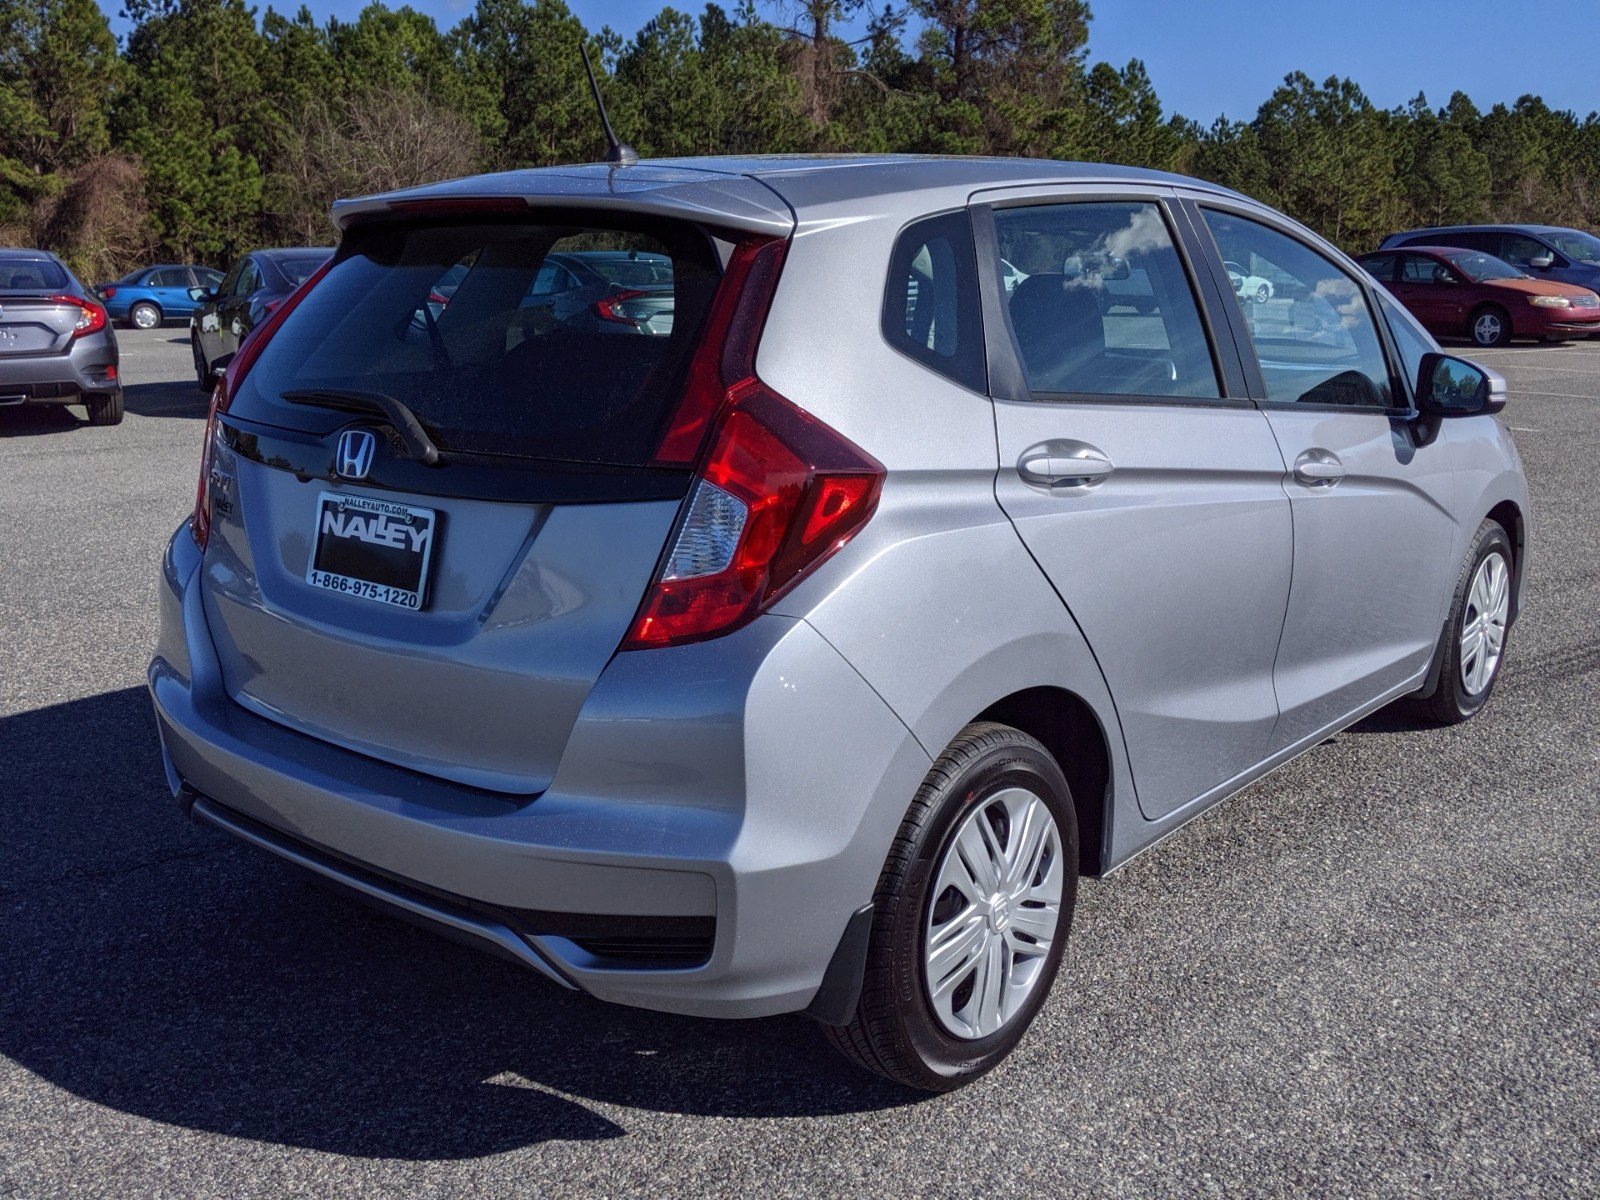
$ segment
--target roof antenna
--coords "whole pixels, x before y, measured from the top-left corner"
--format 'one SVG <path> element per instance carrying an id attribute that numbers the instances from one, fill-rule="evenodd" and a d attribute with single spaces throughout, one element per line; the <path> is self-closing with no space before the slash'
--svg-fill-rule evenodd
<path id="1" fill-rule="evenodd" d="M 607 150 L 604 161 L 615 167 L 635 165 L 639 160 L 639 155 L 632 147 L 619 141 L 609 120 L 603 100 L 591 65 L 586 46 L 579 43 L 585 69 L 607 143 Z"/>

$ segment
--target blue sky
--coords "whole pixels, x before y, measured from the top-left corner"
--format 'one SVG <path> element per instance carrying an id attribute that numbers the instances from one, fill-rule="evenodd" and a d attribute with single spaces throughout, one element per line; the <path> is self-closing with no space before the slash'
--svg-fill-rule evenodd
<path id="1" fill-rule="evenodd" d="M 1484 108 L 1532 91 L 1555 107 L 1574 109 L 1581 116 L 1600 108 L 1600 6 L 1593 0 L 1545 0 L 1535 6 L 1492 0 L 1092 0 L 1091 56 L 1120 65 L 1134 57 L 1142 58 L 1166 107 L 1207 123 L 1218 114 L 1247 120 L 1287 72 L 1301 69 L 1318 81 L 1332 74 L 1351 76 L 1379 106 L 1394 107 L 1423 90 L 1437 107 L 1459 88 Z M 567 0 L 590 28 L 607 25 L 629 36 L 664 6 L 660 0 Z M 432 15 L 443 27 L 457 22 L 470 8 L 470 0 L 412 0 L 413 7 Z M 353 18 L 366 0 L 308 0 L 314 15 Z M 119 33 L 126 25 L 115 18 L 121 0 L 99 0 Z M 698 13 L 701 3 L 679 1 L 677 8 Z M 278 6 L 293 11 L 299 0 L 278 0 Z M 781 6 L 767 2 L 763 9 L 774 16 Z"/>

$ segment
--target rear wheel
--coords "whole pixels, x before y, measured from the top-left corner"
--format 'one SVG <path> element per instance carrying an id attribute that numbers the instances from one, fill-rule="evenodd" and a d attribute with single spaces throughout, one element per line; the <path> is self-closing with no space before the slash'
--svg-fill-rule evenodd
<path id="1" fill-rule="evenodd" d="M 1504 528 L 1495 521 L 1485 521 L 1480 527 L 1458 577 L 1450 614 L 1435 654 L 1442 657 L 1438 682 L 1433 696 L 1411 701 L 1411 708 L 1422 716 L 1442 724 L 1456 724 L 1470 719 L 1488 702 L 1503 664 L 1509 625 L 1510 599 L 1515 581 L 1513 550 Z"/>
<path id="2" fill-rule="evenodd" d="M 1078 855 L 1076 819 L 1068 786 L 1056 762 L 1036 740 L 1009 726 L 981 722 L 967 727 L 931 768 L 902 825 L 877 886 L 873 924 L 862 993 L 850 1024 L 828 1031 L 837 1048 L 858 1064 L 906 1085 L 933 1091 L 949 1091 L 991 1070 L 1016 1047 L 1047 996 L 1059 966 L 1075 903 Z"/>
<path id="3" fill-rule="evenodd" d="M 86 397 L 86 405 L 89 423 L 96 426 L 113 426 L 122 423 L 124 414 L 123 393 L 119 390 L 111 393 Z"/>
<path id="4" fill-rule="evenodd" d="M 214 377 L 197 335 L 191 335 L 191 348 L 197 386 L 202 391 L 209 392 L 214 385 Z"/>
<path id="5" fill-rule="evenodd" d="M 1485 305 L 1474 312 L 1470 320 L 1469 332 L 1475 344 L 1481 347 L 1496 347 L 1506 344 L 1512 336 L 1512 328 L 1508 314 L 1504 310 L 1492 305 Z"/>
<path id="6" fill-rule="evenodd" d="M 146 330 L 156 328 L 161 323 L 163 315 L 160 308 L 154 303 L 141 301 L 133 305 L 129 313 L 129 323 L 135 328 Z"/>

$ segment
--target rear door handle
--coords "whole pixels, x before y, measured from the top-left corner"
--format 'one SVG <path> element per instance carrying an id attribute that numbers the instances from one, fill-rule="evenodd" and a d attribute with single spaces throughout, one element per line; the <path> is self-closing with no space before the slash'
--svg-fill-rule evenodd
<path id="1" fill-rule="evenodd" d="M 1301 453 L 1296 459 L 1293 470 L 1295 477 L 1300 483 L 1313 488 L 1331 488 L 1345 477 L 1346 471 L 1340 459 L 1331 452 L 1320 448 L 1314 448 Z"/>
<path id="2" fill-rule="evenodd" d="M 1085 489 L 1099 484 L 1114 471 L 1114 465 L 1102 451 L 1090 444 L 1070 439 L 1060 439 L 1037 444 L 1024 451 L 1017 464 L 1018 473 L 1023 481 L 1033 487 L 1050 492 Z"/>

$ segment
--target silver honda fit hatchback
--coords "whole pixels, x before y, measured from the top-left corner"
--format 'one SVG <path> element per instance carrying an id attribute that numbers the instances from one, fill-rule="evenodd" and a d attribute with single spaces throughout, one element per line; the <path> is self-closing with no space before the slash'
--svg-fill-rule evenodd
<path id="1" fill-rule="evenodd" d="M 1086 164 L 935 158 L 690 159 L 512 172 L 338 204 L 339 251 L 242 346 L 213 397 L 196 506 L 165 554 L 160 643 L 149 673 L 171 790 L 193 816 L 418 920 L 511 957 L 557 985 L 623 1004 L 717 1018 L 806 1011 L 860 1064 L 916 1087 L 948 1090 L 990 1069 L 1017 1044 L 1051 989 L 1072 919 L 1078 877 L 1111 871 L 1204 809 L 1381 706 L 1401 700 L 1438 723 L 1465 721 L 1489 700 L 1517 614 L 1527 546 L 1527 494 L 1495 374 L 1448 355 L 1349 259 L 1302 227 L 1243 196 L 1181 177 Z M 629 273 L 578 306 L 563 304 L 565 257 L 599 251 L 635 256 L 651 273 L 647 321 Z M 1240 304 L 1226 262 L 1272 282 L 1270 299 Z"/>

